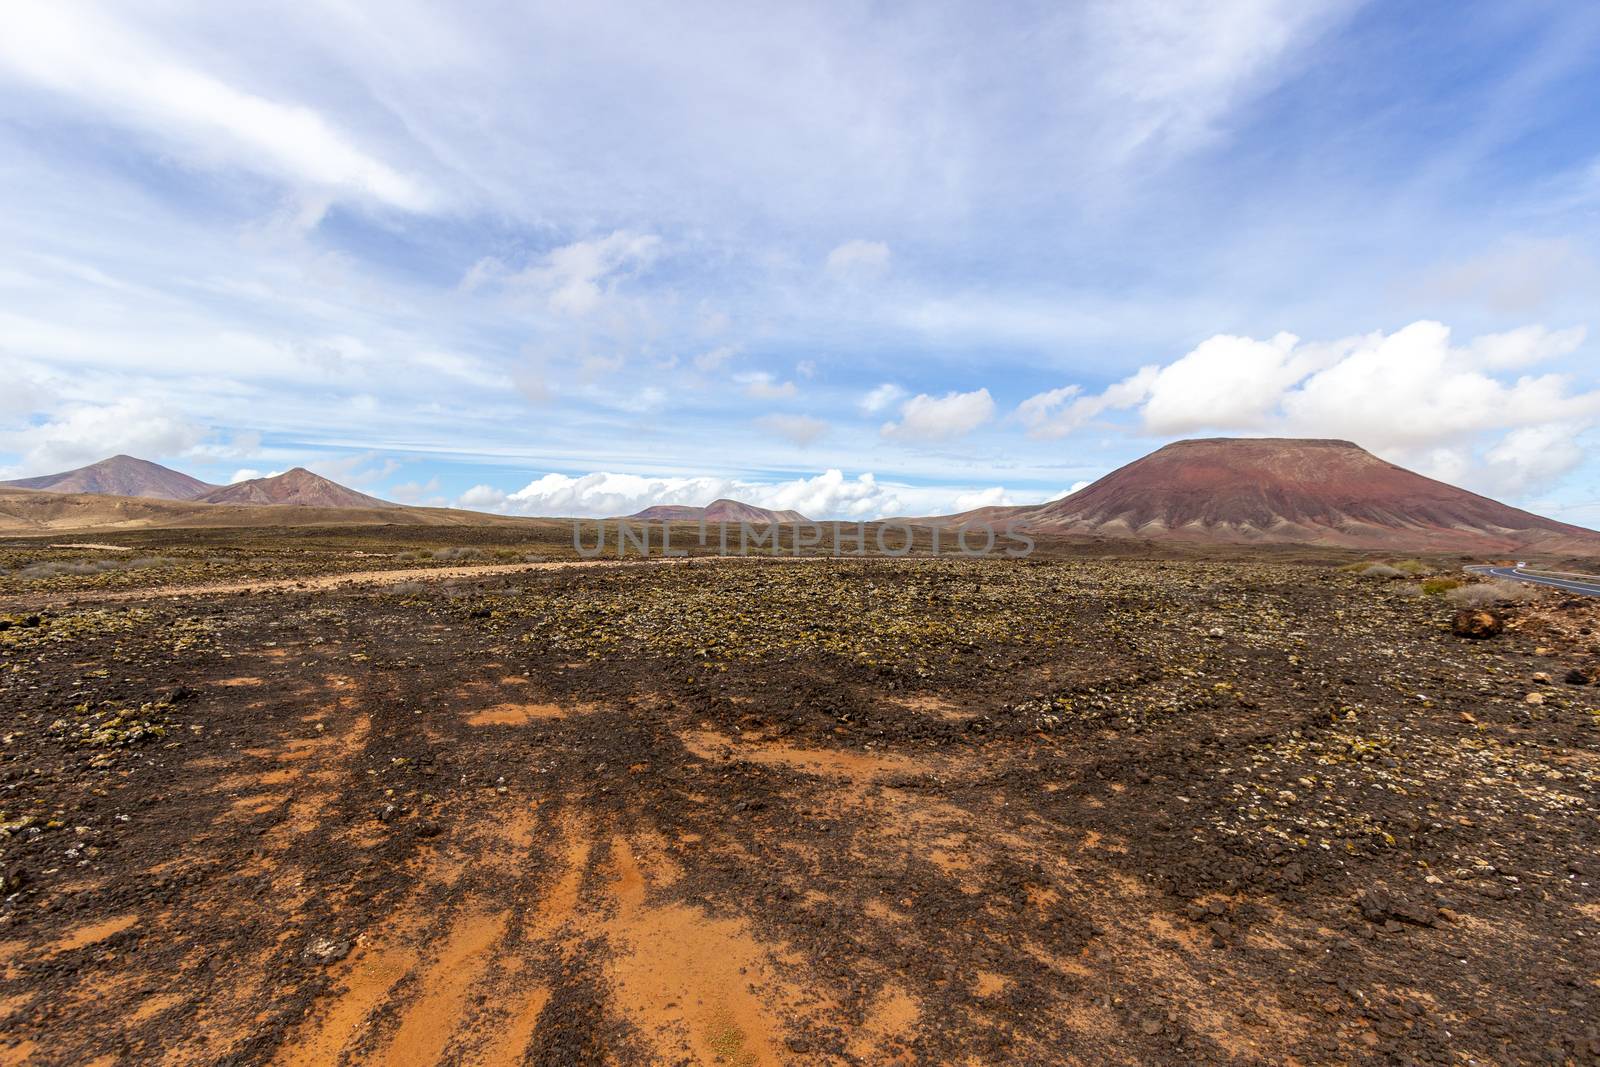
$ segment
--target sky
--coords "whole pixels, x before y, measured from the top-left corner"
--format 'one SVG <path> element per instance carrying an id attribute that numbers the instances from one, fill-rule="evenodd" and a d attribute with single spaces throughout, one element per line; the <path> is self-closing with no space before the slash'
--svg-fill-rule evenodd
<path id="1" fill-rule="evenodd" d="M 0 28 L 0 478 L 44 474 L 129 452 L 221 483 L 302 466 L 391 500 L 524 514 L 605 515 L 729 496 L 827 519 L 927 514 L 1053 499 L 1172 440 L 1201 435 L 1349 438 L 1391 461 L 1568 521 L 1600 526 L 1600 4 L 1586 3 L 1149 0 L 1037 4 L 423 4 L 400 0 L 292 4 L 17 0 Z"/>

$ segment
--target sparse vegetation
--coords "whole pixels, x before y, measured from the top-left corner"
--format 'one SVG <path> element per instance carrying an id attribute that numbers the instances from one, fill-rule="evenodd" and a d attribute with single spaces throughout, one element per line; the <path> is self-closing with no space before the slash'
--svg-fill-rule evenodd
<path id="1" fill-rule="evenodd" d="M 499 562 L 560 551 L 559 541 L 498 543 L 467 530 L 457 544 L 322 531 L 272 543 L 183 533 L 139 553 L 173 560 L 166 579 L 266 577 L 280 583 L 260 595 L 144 595 L 128 570 L 8 580 L 0 623 L 1 937 L 25 998 L 12 1003 L 7 1036 L 81 1063 L 112 1047 L 151 1061 L 194 1053 L 207 1062 L 265 1062 L 298 1048 L 377 1060 L 422 1041 L 483 1063 L 508 1034 L 522 1059 L 549 1063 L 694 1061 L 681 1042 L 752 1062 L 1048 1062 L 1067 1041 L 1105 1062 L 1346 1062 L 1350 1048 L 1378 1062 L 1521 1062 L 1555 1053 L 1580 1063 L 1597 951 L 1581 933 L 1599 881 L 1600 824 L 1593 820 L 1600 693 L 1589 670 L 1600 605 L 1485 581 L 1416 595 L 1443 574 L 1375 582 L 1338 562 L 1079 560 L 738 561 L 535 570 L 313 590 L 307 576 Z M 1477 589 L 1496 603 L 1492 633 L 1458 637 L 1444 604 Z M 547 991 L 546 1009 L 518 1014 L 532 989 Z M 908 1024 L 875 1031 L 888 1002 Z M 681 1008 L 738 996 L 737 1011 Z"/>
<path id="2" fill-rule="evenodd" d="M 1542 594 L 1536 587 L 1522 583 L 1497 579 L 1465 585 L 1450 590 L 1444 595 L 1451 604 L 1464 608 L 1476 608 L 1528 603 L 1538 600 Z"/>

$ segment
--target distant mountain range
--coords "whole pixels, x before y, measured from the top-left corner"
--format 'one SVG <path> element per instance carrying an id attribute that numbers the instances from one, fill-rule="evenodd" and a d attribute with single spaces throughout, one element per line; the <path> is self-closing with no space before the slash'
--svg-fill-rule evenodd
<path id="1" fill-rule="evenodd" d="M 970 522 L 1010 523 L 1045 536 L 1241 544 L 1303 544 L 1392 552 L 1530 553 L 1600 555 L 1600 533 L 1526 512 L 1388 463 L 1348 441 L 1270 438 L 1213 438 L 1171 443 L 1058 500 L 1039 505 L 985 508 L 963 513 L 903 520 L 924 525 L 955 526 Z M 451 509 L 405 507 L 363 494 L 298 467 L 283 474 L 218 487 L 146 460 L 120 455 L 73 471 L 0 483 L 0 527 L 18 530 L 171 526 L 300 525 L 310 522 L 497 524 L 530 521 Z M 721 498 L 704 507 L 659 504 L 629 516 L 639 520 L 757 524 L 808 521 L 796 511 L 776 511 Z"/>
<path id="2" fill-rule="evenodd" d="M 159 464 L 125 455 L 117 455 L 91 465 L 62 473 L 4 482 L 0 486 L 51 492 L 130 497 L 221 504 L 284 505 L 330 508 L 390 508 L 398 506 L 343 486 L 300 467 L 278 475 L 248 480 L 224 486 L 210 484 Z"/>
<path id="3" fill-rule="evenodd" d="M 628 518 L 651 521 L 678 522 L 738 523 L 761 524 L 810 521 L 799 512 L 791 510 L 776 511 L 722 497 L 703 507 L 680 505 L 655 505 L 636 513 Z"/>
<path id="4" fill-rule="evenodd" d="M 1593 553 L 1600 549 L 1600 533 L 1539 516 L 1421 475 L 1385 461 L 1349 441 L 1270 438 L 1216 438 L 1174 442 L 1061 499 L 1036 506 L 998 507 L 913 521 L 944 526 L 976 521 L 1007 523 L 1051 534 L 1198 542 L 1311 544 L 1395 551 L 1505 552 L 1528 549 Z"/>

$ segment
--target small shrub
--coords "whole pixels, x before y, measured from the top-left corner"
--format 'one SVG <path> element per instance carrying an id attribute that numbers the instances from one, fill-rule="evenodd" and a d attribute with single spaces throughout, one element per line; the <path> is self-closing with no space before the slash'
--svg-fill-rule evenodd
<path id="1" fill-rule="evenodd" d="M 449 547 L 435 550 L 430 554 L 434 560 L 442 560 L 449 561 L 479 558 L 482 554 L 479 549 L 464 547 Z"/>
<path id="2" fill-rule="evenodd" d="M 1430 568 L 1420 560 L 1411 559 L 1394 562 L 1393 567 L 1402 573 L 1415 576 L 1428 571 Z"/>
<path id="3" fill-rule="evenodd" d="M 1464 582 L 1452 577 L 1433 577 L 1424 580 L 1421 584 L 1421 593 L 1430 596 L 1438 596 L 1462 586 Z"/>
<path id="4" fill-rule="evenodd" d="M 1509 581 L 1497 580 L 1460 586 L 1447 592 L 1445 596 L 1450 603 L 1463 608 L 1480 608 L 1500 605 L 1529 603 L 1539 596 L 1538 590 L 1528 585 Z"/>
<path id="5" fill-rule="evenodd" d="M 1364 577 L 1385 578 L 1397 578 L 1403 576 L 1403 572 L 1386 564 L 1373 564 L 1360 571 L 1360 575 Z"/>

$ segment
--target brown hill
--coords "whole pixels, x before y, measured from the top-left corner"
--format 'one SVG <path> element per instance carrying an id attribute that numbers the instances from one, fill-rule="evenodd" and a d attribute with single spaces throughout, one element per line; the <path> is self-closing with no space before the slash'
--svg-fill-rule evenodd
<path id="1" fill-rule="evenodd" d="M 1116 470 L 1066 498 L 1034 507 L 994 509 L 934 520 L 946 525 L 970 521 L 1014 521 L 1025 527 L 1060 534 L 1239 543 L 1297 543 L 1415 552 L 1437 551 L 1504 552 L 1527 550 L 1600 554 L 1600 533 L 1535 515 L 1388 463 L 1349 441 L 1306 439 L 1215 439 L 1178 441 Z"/>
<path id="2" fill-rule="evenodd" d="M 130 456 L 120 454 L 90 465 L 60 473 L 10 481 L 0 483 L 4 486 L 50 492 L 144 497 L 173 500 L 193 500 L 219 488 L 156 463 Z"/>
<path id="3" fill-rule="evenodd" d="M 82 533 L 145 529 L 397 525 L 449 526 L 547 524 L 552 520 L 538 520 L 485 514 L 455 509 L 393 506 L 371 507 L 322 507 L 307 505 L 238 505 L 90 494 L 73 494 L 0 487 L 0 534 L 13 536 L 76 532 Z"/>
<path id="4" fill-rule="evenodd" d="M 628 517 L 647 521 L 686 522 L 739 523 L 761 524 L 810 521 L 800 513 L 792 510 L 774 511 L 723 497 L 704 507 L 677 505 L 658 505 L 647 508 Z"/>
<path id="5" fill-rule="evenodd" d="M 328 508 L 393 508 L 398 506 L 340 485 L 300 467 L 296 467 L 280 475 L 248 480 L 217 489 L 198 498 L 200 502 L 222 504 L 289 505 Z"/>

